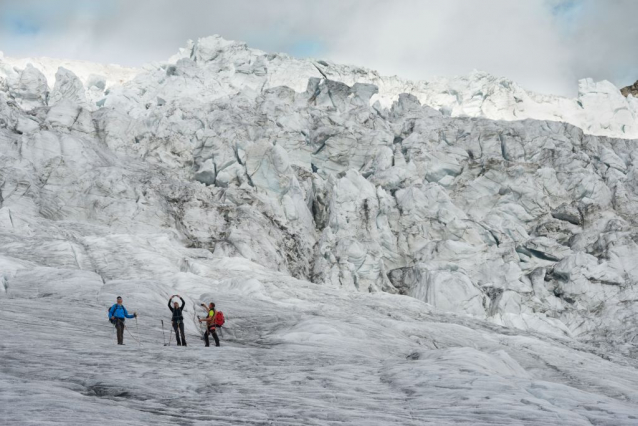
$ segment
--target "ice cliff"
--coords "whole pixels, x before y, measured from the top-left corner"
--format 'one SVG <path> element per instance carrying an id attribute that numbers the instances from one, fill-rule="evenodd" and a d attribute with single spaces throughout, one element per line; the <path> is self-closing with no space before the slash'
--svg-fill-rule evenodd
<path id="1" fill-rule="evenodd" d="M 286 282 L 286 297 L 297 298 L 294 287 L 332 294 L 387 293 L 410 296 L 438 310 L 542 335 L 594 344 L 629 357 L 636 357 L 638 281 L 638 198 L 637 101 L 606 82 L 581 81 L 577 100 L 531 93 L 504 79 L 477 72 L 466 77 L 413 82 L 360 68 L 261 52 L 240 43 L 211 37 L 192 42 L 168 61 L 129 71 L 107 67 L 67 64 L 56 69 L 54 82 L 43 62 L 0 59 L 0 275 L 0 297 L 18 297 L 50 274 L 74 292 L 109 285 L 108 296 L 124 290 L 154 302 L 185 279 L 201 294 L 206 294 L 205 280 L 250 278 Z M 526 373 L 505 354 L 497 357 L 508 374 L 526 381 Z M 281 339 L 315 338 L 312 325 L 298 324 Z M 242 297 L 265 298 L 262 283 L 250 284 Z M 58 291 L 53 284 L 37 291 L 40 298 Z M 409 298 L 393 296 L 392 307 Z M 401 380 L 404 371 L 396 370 L 392 379 Z"/>

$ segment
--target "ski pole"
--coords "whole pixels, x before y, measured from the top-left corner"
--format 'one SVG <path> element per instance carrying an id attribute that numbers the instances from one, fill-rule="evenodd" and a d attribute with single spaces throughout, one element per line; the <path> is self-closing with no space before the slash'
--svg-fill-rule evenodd
<path id="1" fill-rule="evenodd" d="M 164 325 L 164 324 L 163 320 L 161 320 L 163 336 L 163 342 L 164 346 L 167 346 L 165 338 Z"/>

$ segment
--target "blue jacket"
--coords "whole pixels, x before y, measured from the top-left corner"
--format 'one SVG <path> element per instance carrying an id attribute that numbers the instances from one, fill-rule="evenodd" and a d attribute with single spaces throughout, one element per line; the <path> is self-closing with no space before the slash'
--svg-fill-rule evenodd
<path id="1" fill-rule="evenodd" d="M 116 302 L 109 310 L 109 320 L 112 316 L 113 317 L 121 319 L 128 318 L 134 318 L 134 315 L 129 315 L 126 309 L 123 305 L 118 305 Z"/>

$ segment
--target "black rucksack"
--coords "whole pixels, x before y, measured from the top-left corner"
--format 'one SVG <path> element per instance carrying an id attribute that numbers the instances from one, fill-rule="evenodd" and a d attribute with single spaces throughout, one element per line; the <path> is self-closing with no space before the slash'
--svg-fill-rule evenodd
<path id="1" fill-rule="evenodd" d="M 110 322 L 115 325 L 117 321 L 117 319 L 112 319 L 111 316 L 111 309 L 118 304 L 115 304 L 113 305 L 107 309 L 107 311 L 109 315 L 109 322 Z M 114 315 L 115 311 L 115 309 L 113 313 Z"/>

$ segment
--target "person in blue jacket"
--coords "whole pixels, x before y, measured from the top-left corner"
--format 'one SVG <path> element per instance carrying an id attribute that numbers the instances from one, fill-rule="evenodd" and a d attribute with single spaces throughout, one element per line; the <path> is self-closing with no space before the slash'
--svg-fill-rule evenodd
<path id="1" fill-rule="evenodd" d="M 124 345 L 123 340 L 123 336 L 125 325 L 125 318 L 136 318 L 137 316 L 136 311 L 131 315 L 127 312 L 126 308 L 122 305 L 122 297 L 118 295 L 117 299 L 117 303 L 112 306 L 109 310 L 109 317 L 110 321 L 114 324 L 117 330 L 117 339 L 118 345 Z"/>

